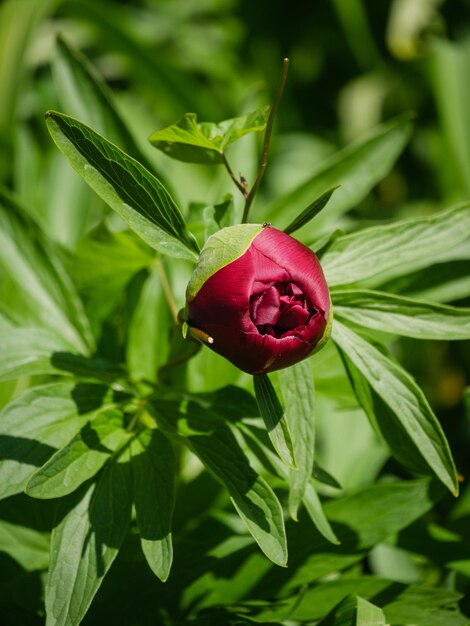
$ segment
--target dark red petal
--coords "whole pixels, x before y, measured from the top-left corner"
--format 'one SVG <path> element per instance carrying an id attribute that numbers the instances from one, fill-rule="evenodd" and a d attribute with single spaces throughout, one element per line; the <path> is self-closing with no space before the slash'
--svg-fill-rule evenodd
<path id="1" fill-rule="evenodd" d="M 261 294 L 252 299 L 251 313 L 251 317 L 253 321 L 257 326 L 262 325 L 274 325 L 277 323 L 279 316 L 280 297 L 279 292 L 273 285 Z"/>
<path id="2" fill-rule="evenodd" d="M 292 305 L 284 308 L 276 324 L 281 328 L 286 329 L 293 329 L 298 326 L 306 324 L 307 320 L 309 319 L 310 315 L 309 311 L 304 308 L 300 305 Z"/>
<path id="3" fill-rule="evenodd" d="M 292 282 L 296 284 L 312 303 L 315 307 L 323 311 L 326 320 L 329 316 L 330 302 L 329 291 L 319 262 L 315 254 L 308 248 L 290 236 L 272 227 L 266 227 L 254 239 L 251 247 L 254 248 L 266 258 L 283 267 L 288 278 L 284 278 L 284 282 Z M 258 259 L 255 266 L 258 266 Z"/>

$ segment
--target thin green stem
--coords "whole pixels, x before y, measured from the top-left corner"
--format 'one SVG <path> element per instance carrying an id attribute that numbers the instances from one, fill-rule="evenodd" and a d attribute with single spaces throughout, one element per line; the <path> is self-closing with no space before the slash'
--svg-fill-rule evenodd
<path id="1" fill-rule="evenodd" d="M 262 155 L 257 177 L 246 199 L 244 211 L 242 219 L 242 223 L 246 223 L 248 220 L 249 212 L 255 195 L 261 182 L 263 176 L 267 165 L 270 142 L 274 118 L 283 93 L 288 73 L 289 59 L 284 58 L 280 79 L 272 106 L 270 112 L 267 123 L 265 133 L 264 143 Z"/>
<path id="2" fill-rule="evenodd" d="M 169 282 L 164 268 L 161 260 L 156 260 L 155 265 L 159 274 L 164 294 L 166 299 L 173 319 L 175 324 L 179 324 L 178 315 L 178 310 L 174 301 L 173 296 Z"/>

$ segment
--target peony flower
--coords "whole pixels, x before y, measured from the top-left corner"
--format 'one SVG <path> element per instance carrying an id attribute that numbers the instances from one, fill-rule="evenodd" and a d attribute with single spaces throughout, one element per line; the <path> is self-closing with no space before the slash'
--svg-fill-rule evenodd
<path id="1" fill-rule="evenodd" d="M 244 224 L 222 229 L 207 240 L 187 288 L 186 321 L 190 332 L 219 354 L 226 358 L 242 370 L 251 374 L 262 374 L 292 365 L 306 358 L 325 343 L 330 333 L 332 310 L 328 288 L 318 259 L 311 250 L 290 236 L 268 225 Z"/>

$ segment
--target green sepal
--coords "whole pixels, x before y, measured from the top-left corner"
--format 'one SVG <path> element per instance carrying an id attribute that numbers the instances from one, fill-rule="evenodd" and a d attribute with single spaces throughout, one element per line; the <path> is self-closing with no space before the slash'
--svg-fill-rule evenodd
<path id="1" fill-rule="evenodd" d="M 263 224 L 242 224 L 224 228 L 209 237 L 202 250 L 197 264 L 189 282 L 186 295 L 188 301 L 193 299 L 207 280 L 214 274 L 222 268 L 239 258 L 245 253 L 256 236 L 263 230 Z"/>

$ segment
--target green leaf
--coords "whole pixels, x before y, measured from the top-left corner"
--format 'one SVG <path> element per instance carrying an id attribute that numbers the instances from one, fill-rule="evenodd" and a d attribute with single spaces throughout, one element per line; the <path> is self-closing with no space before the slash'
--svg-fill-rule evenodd
<path id="1" fill-rule="evenodd" d="M 142 549 L 149 565 L 152 570 L 162 581 L 166 581 L 169 575 L 173 557 L 171 530 L 171 522 L 174 505 L 175 461 L 174 452 L 168 439 L 158 430 L 142 432 L 131 444 L 132 464 L 134 479 L 134 499 L 138 526 L 140 531 Z"/>
<path id="2" fill-rule="evenodd" d="M 334 546 L 312 526 L 309 519 L 301 517 L 298 523 L 291 522 L 289 537 L 289 548 L 290 554 L 288 571 L 274 568 L 264 576 L 262 583 L 258 583 L 258 593 L 270 598 L 281 595 L 285 596 L 324 577 L 350 567 L 364 558 L 367 550 L 405 528 L 432 508 L 445 492 L 438 483 L 426 479 L 413 481 L 379 482 L 341 496 L 325 504 L 324 511 L 336 534 L 341 542 L 341 546 Z"/>
<path id="3" fill-rule="evenodd" d="M 307 208 L 284 229 L 284 233 L 291 234 L 305 225 L 319 214 L 322 209 L 326 206 L 332 195 L 339 186 L 335 186 L 324 193 L 307 207 Z"/>
<path id="4" fill-rule="evenodd" d="M 312 178 L 272 203 L 263 213 L 281 229 L 295 218 L 298 213 L 299 207 L 308 206 L 313 198 L 317 198 L 336 185 L 342 185 L 328 204 L 328 209 L 315 219 L 315 233 L 323 232 L 327 223 L 351 209 L 361 201 L 369 192 L 389 171 L 409 139 L 412 127 L 408 117 L 404 117 L 387 123 L 377 128 L 369 136 L 337 153 L 315 172 Z"/>
<path id="5" fill-rule="evenodd" d="M 313 478 L 322 483 L 331 487 L 338 489 L 342 488 L 340 483 L 328 472 L 314 461 L 313 474 Z"/>
<path id="6" fill-rule="evenodd" d="M 434 264 L 425 268 L 397 278 L 382 284 L 381 289 L 386 292 L 391 292 L 430 301 L 441 302 L 450 302 L 470 297 L 470 278 L 468 270 L 468 261 L 452 261 Z"/>
<path id="7" fill-rule="evenodd" d="M 305 360 L 293 366 L 280 370 L 278 374 L 281 393 L 285 409 L 286 421 L 288 425 L 297 469 L 291 469 L 289 473 L 289 513 L 293 519 L 297 521 L 298 509 L 302 500 L 308 483 L 311 478 L 314 464 L 315 436 L 315 402 L 313 378 L 310 363 Z"/>
<path id="8" fill-rule="evenodd" d="M 375 291 L 355 289 L 332 291 L 331 295 L 334 306 L 335 315 L 351 323 L 367 328 L 393 334 L 421 339 L 444 340 L 470 339 L 470 308 L 460 308 L 436 304 Z"/>
<path id="9" fill-rule="evenodd" d="M 266 426 L 268 434 L 275 449 L 281 459 L 290 467 L 295 469 L 297 468 L 293 443 L 286 414 L 279 401 L 273 386 L 266 374 L 262 374 L 253 376 L 255 393 L 260 412 Z"/>
<path id="10" fill-rule="evenodd" d="M 265 431 L 250 424 L 240 423 L 240 429 L 245 437 L 245 441 L 254 454 L 258 462 L 262 464 L 267 471 L 287 481 L 292 485 L 292 479 L 290 475 L 293 471 L 288 468 L 282 463 L 277 455 L 273 452 Z M 305 486 L 302 496 L 302 501 L 314 525 L 327 541 L 338 544 L 339 542 L 325 514 L 315 488 L 313 481 L 310 477 Z"/>
<path id="11" fill-rule="evenodd" d="M 451 190 L 463 199 L 468 198 L 470 191 L 470 151 L 468 141 L 470 130 L 470 118 L 466 104 L 468 96 L 466 77 L 469 55 L 469 49 L 467 40 L 457 41 L 450 41 L 443 38 L 436 38 L 433 42 L 429 59 L 430 76 L 436 105 L 440 118 L 442 135 L 444 140 L 443 153 L 448 161 L 449 174 L 451 178 Z"/>
<path id="12" fill-rule="evenodd" d="M 177 407 L 160 399 L 152 405 L 159 424 L 171 433 L 180 435 L 216 479 L 228 489 L 233 504 L 249 531 L 268 558 L 278 565 L 285 566 L 287 562 L 287 546 L 282 509 L 278 499 L 267 482 L 252 469 L 244 453 L 229 427 L 217 416 L 193 402 L 188 403 L 186 407 Z M 175 417 L 179 418 L 175 432 Z"/>
<path id="13" fill-rule="evenodd" d="M 393 222 L 392 224 L 368 228 L 335 239 L 322 258 L 322 266 L 328 283 L 330 287 L 361 282 L 364 286 L 372 287 L 391 279 L 429 266 L 436 263 L 453 260 L 468 259 L 470 255 L 470 205 L 466 204 L 423 218 L 416 218 Z"/>
<path id="14" fill-rule="evenodd" d="M 3 348 L 0 352 L 0 380 L 10 380 L 25 376 L 41 374 L 59 374 L 59 370 L 52 363 L 51 358 L 53 354 L 64 350 L 64 344 L 53 334 L 48 330 L 33 328 L 0 329 L 0 344 Z"/>
<path id="15" fill-rule="evenodd" d="M 403 438 L 408 439 L 425 462 L 431 472 L 454 494 L 458 494 L 458 485 L 456 471 L 448 443 L 441 427 L 422 391 L 405 370 L 385 356 L 376 348 L 337 320 L 333 329 L 333 337 L 348 371 L 350 362 L 360 372 L 361 378 L 353 377 L 352 382 L 357 396 L 372 423 L 382 431 L 383 427 L 378 420 L 384 419 L 388 422 L 385 426 L 387 430 L 391 429 L 392 437 L 386 437 L 394 453 L 396 448 L 399 454 Z M 378 396 L 387 408 L 387 413 L 382 412 L 380 417 L 375 416 L 374 396 Z M 363 379 L 368 384 L 369 390 L 359 387 Z"/>
<path id="16" fill-rule="evenodd" d="M 217 124 L 213 123 L 197 123 L 197 117 L 195 113 L 186 113 L 182 119 L 170 126 L 152 134 L 149 139 L 152 144 L 169 156 L 181 161 L 204 164 L 215 164 L 224 162 L 224 147 L 246 134 L 265 130 L 270 108 L 267 106 L 248 114 L 240 117 L 225 120 Z"/>
<path id="17" fill-rule="evenodd" d="M 152 381 L 156 380 L 158 368 L 164 364 L 168 355 L 168 333 L 173 324 L 168 306 L 163 294 L 161 278 L 156 267 L 153 267 L 143 286 L 129 325 L 126 358 L 130 374 L 134 379 L 144 379 Z"/>
<path id="18" fill-rule="evenodd" d="M 0 520 L 0 551 L 9 555 L 19 563 L 25 571 L 43 570 L 47 568 L 49 561 L 49 537 L 47 533 L 41 532 L 28 527 L 13 523 L 4 520 Z"/>
<path id="19" fill-rule="evenodd" d="M 392 624 L 398 624 L 410 621 L 417 626 L 468 626 L 470 620 L 459 612 L 457 602 L 462 598 L 461 594 L 451 589 L 433 587 L 422 585 L 411 585 L 404 588 L 400 595 L 394 594 L 383 608 L 388 622 Z"/>
<path id="20" fill-rule="evenodd" d="M 463 626 L 468 624 L 468 620 L 458 612 L 456 604 L 462 595 L 452 590 L 424 585 L 407 585 L 394 581 L 372 576 L 343 577 L 313 586 L 305 591 L 299 599 L 298 594 L 290 599 L 293 605 L 289 617 L 294 621 L 310 623 L 322 618 L 327 612 L 334 611 L 336 605 L 350 594 L 356 594 L 381 606 L 385 615 L 387 624 L 411 624 L 421 626 Z M 268 618 L 276 617 L 276 610 L 268 610 L 261 615 Z M 284 612 L 288 613 L 288 607 L 283 607 Z"/>
<path id="21" fill-rule="evenodd" d="M 146 158 L 138 147 L 132 135 L 120 114 L 114 101 L 114 95 L 96 69 L 80 51 L 59 35 L 52 65 L 57 94 L 62 105 L 67 113 L 83 121 L 102 134 L 115 144 L 120 146 L 131 156 L 142 163 L 151 170 Z"/>
<path id="22" fill-rule="evenodd" d="M 93 484 L 80 493 L 81 500 L 68 496 L 63 502 L 62 519 L 52 532 L 50 564 L 45 593 L 46 615 L 46 626 L 74 626 L 81 622 L 113 561 L 117 555 L 130 523 L 132 504 L 132 478 L 128 454 L 126 452 L 118 461 L 108 464 L 97 485 Z"/>
<path id="23" fill-rule="evenodd" d="M 5 406 L 0 414 L 0 497 L 4 498 L 23 491 L 27 481 L 36 469 L 41 466 L 87 422 L 91 413 L 100 408 L 104 402 L 113 401 L 106 386 L 87 383 L 65 383 L 61 382 L 41 386 L 29 389 Z"/>
<path id="24" fill-rule="evenodd" d="M 317 626 L 387 626 L 384 613 L 380 608 L 358 596 L 354 595 L 349 595 L 340 602 Z"/>
<path id="25" fill-rule="evenodd" d="M 41 326 L 53 333 L 61 340 L 64 346 L 86 353 L 93 348 L 94 343 L 90 328 L 77 292 L 63 265 L 58 249 L 48 240 L 14 197 L 8 192 L 0 188 L 0 264 L 13 282 L 18 304 L 15 308 L 5 300 L 4 305 L 25 326 Z"/>
<path id="26" fill-rule="evenodd" d="M 72 273 L 79 289 L 86 301 L 87 311 L 99 334 L 101 323 L 115 308 L 127 284 L 139 271 L 152 265 L 155 260 L 155 252 L 146 245 L 130 231 L 113 232 L 106 228 L 104 224 L 100 224 L 93 232 L 79 242 L 70 263 Z"/>
<path id="27" fill-rule="evenodd" d="M 318 530 L 327 540 L 333 544 L 339 544 L 340 542 L 327 518 L 316 490 L 313 481 L 311 480 L 306 484 L 302 499 L 302 501 L 313 523 Z"/>
<path id="28" fill-rule="evenodd" d="M 84 425 L 80 431 L 62 448 L 57 451 L 46 463 L 31 476 L 25 488 L 26 494 L 32 497 L 46 499 L 60 497 L 71 493 L 87 480 L 95 475 L 111 457 L 118 450 L 129 440 L 132 434 L 124 430 L 123 413 L 116 409 L 106 409 L 100 412 Z"/>
<path id="29" fill-rule="evenodd" d="M 187 230 L 180 212 L 174 201 L 160 182 L 138 162 L 88 127 L 77 120 L 57 112 L 49 111 L 46 117 L 47 125 L 52 137 L 59 148 L 69 160 L 72 166 L 105 202 L 149 245 L 163 254 L 191 260 L 197 259 L 197 246 Z"/>

